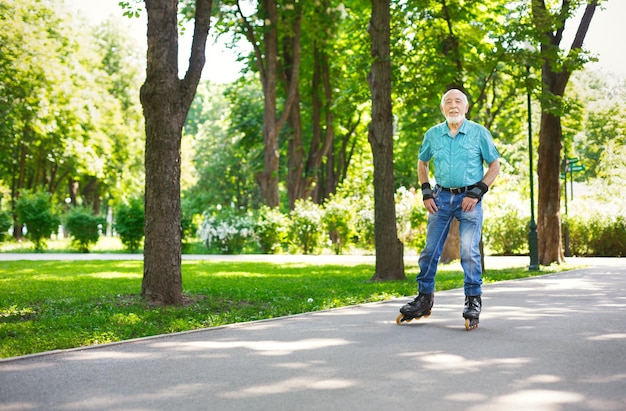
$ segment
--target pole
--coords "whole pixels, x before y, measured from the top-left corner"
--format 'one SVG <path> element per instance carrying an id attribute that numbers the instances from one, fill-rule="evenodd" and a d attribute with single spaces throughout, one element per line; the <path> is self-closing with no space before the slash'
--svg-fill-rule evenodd
<path id="1" fill-rule="evenodd" d="M 530 73 L 530 65 L 526 65 L 527 77 L 527 100 L 528 122 L 528 137 L 530 184 L 530 206 L 531 216 L 529 224 L 528 240 L 529 244 L 530 263 L 528 267 L 529 271 L 534 271 L 539 270 L 538 255 L 538 242 L 537 225 L 535 221 L 534 206 L 534 186 L 533 163 L 532 132 L 531 92 L 529 83 Z"/>

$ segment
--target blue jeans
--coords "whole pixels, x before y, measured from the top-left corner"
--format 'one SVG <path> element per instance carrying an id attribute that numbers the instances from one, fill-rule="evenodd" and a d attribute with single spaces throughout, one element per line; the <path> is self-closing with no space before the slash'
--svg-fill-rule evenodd
<path id="1" fill-rule="evenodd" d="M 460 250 L 461 264 L 464 271 L 464 287 L 465 295 L 481 295 L 482 275 L 481 257 L 479 246 L 481 236 L 483 217 L 482 204 L 479 200 L 472 212 L 462 212 L 461 204 L 465 194 L 453 194 L 436 186 L 433 193 L 434 199 L 439 211 L 428 216 L 426 244 L 424 249 L 421 253 L 418 262 L 421 272 L 417 275 L 418 291 L 426 294 L 433 293 L 435 286 L 435 277 L 440 256 L 452 222 L 454 217 L 459 221 L 460 241 Z"/>

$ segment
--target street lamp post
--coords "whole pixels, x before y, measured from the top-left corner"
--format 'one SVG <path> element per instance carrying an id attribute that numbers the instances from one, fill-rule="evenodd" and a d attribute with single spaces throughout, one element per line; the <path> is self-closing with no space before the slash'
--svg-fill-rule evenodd
<path id="1" fill-rule="evenodd" d="M 528 122 L 528 140 L 529 160 L 530 194 L 530 207 L 531 215 L 529 224 L 528 241 L 529 245 L 530 263 L 528 269 L 531 271 L 539 270 L 538 255 L 538 242 L 537 225 L 535 221 L 534 206 L 534 186 L 533 163 L 532 129 L 531 95 L 530 82 L 530 65 L 526 65 L 527 85 L 527 100 Z"/>

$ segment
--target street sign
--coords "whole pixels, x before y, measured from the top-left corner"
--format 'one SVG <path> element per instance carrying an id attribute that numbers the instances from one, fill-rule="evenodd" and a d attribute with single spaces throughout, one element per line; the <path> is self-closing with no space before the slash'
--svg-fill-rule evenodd
<path id="1" fill-rule="evenodd" d="M 567 158 L 566 160 L 566 164 L 573 164 L 578 162 L 579 160 L 579 158 L 575 157 L 577 158 Z"/>
<path id="2" fill-rule="evenodd" d="M 583 165 L 573 165 L 567 167 L 567 171 L 572 172 L 576 172 L 583 171 L 585 170 L 585 166 Z"/>

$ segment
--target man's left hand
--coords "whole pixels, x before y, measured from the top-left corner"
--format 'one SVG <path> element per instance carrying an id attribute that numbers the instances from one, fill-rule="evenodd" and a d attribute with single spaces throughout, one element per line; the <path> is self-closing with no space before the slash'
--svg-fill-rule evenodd
<path id="1" fill-rule="evenodd" d="M 479 200 L 477 198 L 473 198 L 465 196 L 463 199 L 461 206 L 463 212 L 472 212 L 474 209 Z"/>

